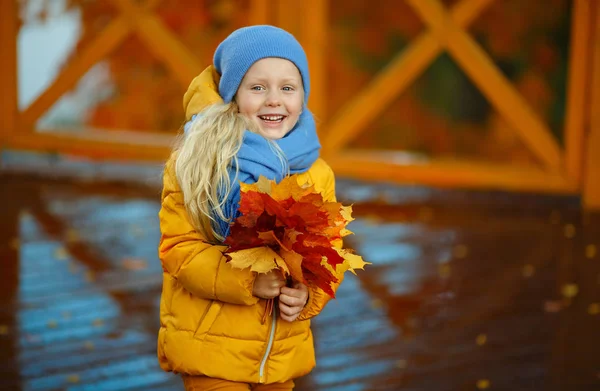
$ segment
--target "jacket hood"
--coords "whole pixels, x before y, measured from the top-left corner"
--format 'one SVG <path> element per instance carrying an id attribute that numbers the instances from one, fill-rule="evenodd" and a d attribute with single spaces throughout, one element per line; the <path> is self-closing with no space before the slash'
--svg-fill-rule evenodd
<path id="1" fill-rule="evenodd" d="M 218 88 L 220 77 L 213 65 L 209 65 L 206 69 L 193 79 L 183 97 L 183 109 L 184 107 L 186 121 L 191 120 L 192 116 L 198 113 L 208 106 L 219 103 L 223 103 L 223 99 L 218 92 Z"/>

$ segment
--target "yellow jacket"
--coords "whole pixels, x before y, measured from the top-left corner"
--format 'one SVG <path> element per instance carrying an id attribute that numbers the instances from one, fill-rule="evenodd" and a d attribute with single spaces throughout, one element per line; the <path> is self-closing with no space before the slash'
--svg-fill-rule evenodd
<path id="1" fill-rule="evenodd" d="M 330 297 L 318 288 L 309 287 L 309 301 L 297 320 L 290 323 L 282 320 L 275 310 L 267 322 L 262 322 L 266 301 L 253 296 L 252 289 L 256 274 L 248 270 L 233 269 L 222 254 L 226 247 L 207 243 L 204 237 L 193 228 L 189 221 L 184 205 L 183 196 L 174 173 L 174 158 L 167 162 L 164 174 L 161 209 L 159 213 L 161 233 L 159 254 L 163 267 L 163 288 L 160 306 L 160 328 L 158 340 L 158 359 L 163 370 L 250 383 L 272 383 L 283 382 L 306 374 L 316 365 L 309 319 L 320 313 Z M 328 200 L 335 201 L 334 178 L 332 170 L 322 159 L 318 159 L 306 173 L 296 175 L 299 184 L 311 184 Z M 190 102 L 202 102 L 192 110 L 199 112 L 203 105 L 219 102 L 214 97 L 216 90 L 213 71 L 211 66 L 193 81 L 184 100 L 190 117 Z"/>

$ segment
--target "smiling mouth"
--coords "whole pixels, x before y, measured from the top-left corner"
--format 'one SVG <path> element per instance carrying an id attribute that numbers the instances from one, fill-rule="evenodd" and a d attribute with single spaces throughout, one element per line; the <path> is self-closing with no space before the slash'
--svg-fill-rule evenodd
<path id="1" fill-rule="evenodd" d="M 258 118 L 267 123 L 279 123 L 283 121 L 286 117 L 287 116 L 281 115 L 259 115 Z"/>

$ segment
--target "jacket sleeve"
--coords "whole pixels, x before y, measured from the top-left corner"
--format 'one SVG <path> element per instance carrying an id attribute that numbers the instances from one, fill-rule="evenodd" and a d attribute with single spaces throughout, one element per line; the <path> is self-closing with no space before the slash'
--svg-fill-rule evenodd
<path id="1" fill-rule="evenodd" d="M 332 298 L 320 288 L 313 286 L 309 286 L 309 297 L 306 306 L 297 319 L 300 321 L 309 319 L 319 314 L 329 301 Z M 336 202 L 335 187 L 335 177 L 331 168 L 323 161 L 320 162 L 325 166 L 326 173 L 323 187 L 322 188 L 323 197 L 325 201 Z M 333 291 L 336 292 L 344 277 L 344 273 L 335 273 L 339 282 L 332 284 Z M 344 245 L 341 239 L 334 244 L 334 246 L 340 248 Z"/>
<path id="2" fill-rule="evenodd" d="M 176 179 L 174 169 L 174 160 L 172 157 L 167 163 L 163 179 L 163 187 L 161 208 L 159 213 L 161 236 L 159 247 L 159 255 L 164 271 L 172 276 L 188 291 L 198 297 L 220 301 L 234 304 L 249 305 L 255 304 L 259 299 L 252 295 L 253 286 L 256 274 L 248 269 L 235 269 L 228 264 L 222 253 L 227 247 L 209 244 L 202 235 L 194 229 L 189 220 L 184 204 L 183 196 Z"/>

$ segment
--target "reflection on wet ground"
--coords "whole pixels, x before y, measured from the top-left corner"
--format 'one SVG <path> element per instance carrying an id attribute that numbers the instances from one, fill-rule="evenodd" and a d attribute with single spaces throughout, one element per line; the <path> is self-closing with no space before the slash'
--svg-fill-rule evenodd
<path id="1" fill-rule="evenodd" d="M 338 188 L 339 199 L 354 204 L 355 214 L 349 245 L 373 263 L 364 273 L 346 279 L 335 300 L 314 322 L 318 364 L 312 374 L 298 381 L 297 390 L 596 390 L 600 389 L 600 217 L 583 213 L 574 198 L 440 190 L 340 181 Z M 181 390 L 180 379 L 159 369 L 155 356 L 161 269 L 156 253 L 159 232 L 157 218 L 159 188 L 43 179 L 22 175 L 2 174 L 0 258 L 3 267 L 0 288 L 0 389 L 10 390 Z"/>

